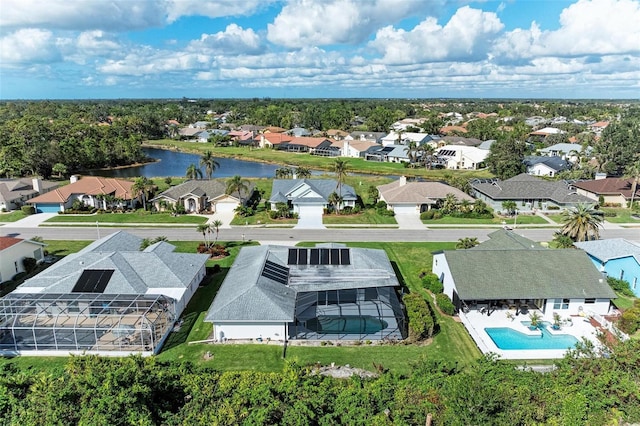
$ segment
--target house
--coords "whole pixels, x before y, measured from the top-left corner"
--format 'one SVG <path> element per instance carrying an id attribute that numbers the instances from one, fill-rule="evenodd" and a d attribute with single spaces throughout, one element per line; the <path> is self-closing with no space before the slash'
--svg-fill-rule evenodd
<path id="1" fill-rule="evenodd" d="M 264 127 L 262 130 L 262 132 L 266 134 L 269 133 L 283 133 L 287 130 L 286 129 L 276 126 L 267 126 L 269 127 Z"/>
<path id="2" fill-rule="evenodd" d="M 609 121 L 599 121 L 590 125 L 589 127 L 592 132 L 599 136 L 608 126 L 609 125 Z"/>
<path id="3" fill-rule="evenodd" d="M 292 152 L 306 152 L 313 154 L 330 151 L 333 142 L 330 139 L 322 137 L 293 137 L 290 141 L 279 144 L 277 149 Z M 335 154 L 338 155 L 339 151 Z"/>
<path id="4" fill-rule="evenodd" d="M 344 157 L 359 158 L 364 158 L 368 150 L 372 148 L 377 148 L 382 147 L 377 143 L 372 141 L 360 140 L 350 140 L 344 139 L 342 143 L 341 155 Z"/>
<path id="5" fill-rule="evenodd" d="M 566 132 L 560 129 L 551 127 L 545 127 L 545 128 L 534 131 L 528 135 L 544 139 L 545 138 L 552 135 L 558 135 L 565 134 Z"/>
<path id="6" fill-rule="evenodd" d="M 388 155 L 399 147 L 399 150 L 395 151 L 394 158 L 398 159 L 397 155 L 402 155 L 403 152 L 405 156 L 405 162 L 409 162 L 409 158 L 406 151 L 407 147 L 403 145 L 390 145 L 383 147 L 377 144 L 372 146 L 365 151 L 364 156 L 365 160 L 370 161 L 386 162 L 390 160 Z"/>
<path id="7" fill-rule="evenodd" d="M 426 133 L 398 132 L 392 131 L 381 139 L 382 146 L 397 145 L 405 145 L 414 144 L 418 146 L 422 145 L 428 142 L 432 139 L 430 135 Z"/>
<path id="8" fill-rule="evenodd" d="M 157 354 L 174 325 L 205 276 L 205 265 L 210 255 L 200 254 L 175 253 L 173 245 L 160 241 L 140 251 L 142 238 L 119 231 L 93 242 L 79 252 L 67 256 L 22 284 L 0 300 L 0 322 L 3 326 L 0 335 L 0 354 L 47 355 L 91 354 L 124 356 L 134 353 L 146 355 Z"/>
<path id="9" fill-rule="evenodd" d="M 440 127 L 439 133 L 442 135 L 447 135 L 464 134 L 468 132 L 468 131 L 465 127 L 461 126 L 453 125 L 449 125 L 441 128 Z"/>
<path id="10" fill-rule="evenodd" d="M 399 283 L 392 266 L 384 250 L 345 247 L 337 244 L 321 244 L 313 248 L 292 248 L 271 245 L 243 247 L 226 276 L 204 320 L 213 323 L 214 335 L 218 341 L 251 339 L 255 341 L 270 340 L 285 342 L 289 340 L 363 340 L 401 339 L 406 337 L 406 323 L 397 293 Z"/>
<path id="11" fill-rule="evenodd" d="M 380 195 L 380 200 L 387 203 L 387 209 L 394 211 L 397 214 L 412 214 L 417 215 L 438 205 L 450 194 L 454 195 L 458 201 L 466 200 L 471 202 L 475 201 L 472 197 L 460 190 L 440 182 L 428 181 L 423 182 L 419 181 L 407 182 L 406 177 L 402 176 L 398 180 L 377 187 Z"/>
<path id="12" fill-rule="evenodd" d="M 281 133 L 274 133 L 268 132 L 270 133 L 264 133 L 260 135 L 260 139 L 258 145 L 261 148 L 276 148 L 282 144 L 292 141 L 294 137 Z"/>
<path id="13" fill-rule="evenodd" d="M 59 183 L 35 178 L 31 179 L 25 178 L 20 179 L 0 179 L 0 210 L 7 211 L 18 209 L 22 207 L 27 201 L 37 196 L 48 192 L 58 187 Z"/>
<path id="14" fill-rule="evenodd" d="M 569 170 L 571 166 L 570 163 L 562 158 L 555 156 L 526 156 L 523 161 L 527 168 L 527 173 L 536 176 L 544 176 L 553 177 L 562 171 Z"/>
<path id="15" fill-rule="evenodd" d="M 484 162 L 489 154 L 488 150 L 481 149 L 476 147 L 463 145 L 445 145 L 438 149 L 435 154 L 440 162 L 448 169 L 461 169 L 476 170 L 484 167 Z"/>
<path id="16" fill-rule="evenodd" d="M 27 203 L 34 205 L 37 213 L 55 213 L 66 210 L 72 207 L 74 201 L 78 200 L 87 206 L 97 208 L 106 208 L 107 201 L 102 197 L 107 196 L 113 196 L 120 207 L 124 207 L 133 208 L 137 195 L 132 192 L 133 182 L 119 179 L 93 176 L 87 176 L 81 177 L 73 175 L 70 180 L 70 184 L 63 186 L 31 199 Z"/>
<path id="17" fill-rule="evenodd" d="M 348 132 L 338 129 L 330 129 L 326 131 L 327 138 L 328 137 L 334 140 L 339 141 L 345 139 L 349 134 Z"/>
<path id="18" fill-rule="evenodd" d="M 427 119 L 425 118 L 406 118 L 391 124 L 391 128 L 396 131 L 403 131 L 409 128 L 420 128 Z"/>
<path id="19" fill-rule="evenodd" d="M 253 183 L 248 183 L 249 190 L 240 194 L 235 193 L 231 194 L 226 193 L 227 186 L 226 181 L 218 179 L 211 179 L 207 180 L 189 180 L 183 183 L 170 188 L 155 197 L 151 201 L 159 212 L 170 206 L 174 206 L 179 203 L 188 212 L 233 212 L 239 206 L 245 204 L 247 200 L 251 198 L 255 189 Z"/>
<path id="20" fill-rule="evenodd" d="M 288 134 L 295 137 L 301 137 L 310 136 L 313 134 L 308 129 L 299 127 L 295 127 L 285 132 Z"/>
<path id="21" fill-rule="evenodd" d="M 313 218 L 321 223 L 324 210 L 331 207 L 329 200 L 331 194 L 338 191 L 338 184 L 335 180 L 327 179 L 275 179 L 273 182 L 271 199 L 270 197 L 269 202 L 272 210 L 276 212 L 278 203 L 285 203 L 299 216 L 300 220 L 306 220 Z M 341 208 L 350 207 L 354 207 L 357 197 L 354 188 L 343 183 L 340 190 L 342 199 Z"/>
<path id="22" fill-rule="evenodd" d="M 383 139 L 388 133 L 382 132 L 377 132 L 359 131 L 355 131 L 348 134 L 350 135 L 344 138 L 347 140 L 353 140 L 366 141 L 375 142 L 381 144 Z"/>
<path id="23" fill-rule="evenodd" d="M 17 273 L 25 272 L 25 268 L 23 262 L 25 258 L 33 258 L 37 262 L 42 262 L 44 259 L 44 248 L 45 244 L 36 241 L 28 240 L 6 236 L 0 236 L 0 283 L 11 280 Z"/>
<path id="24" fill-rule="evenodd" d="M 444 136 L 437 140 L 437 147 L 440 147 L 448 145 L 458 145 L 478 147 L 484 142 L 479 139 L 475 138 L 471 138 L 459 136 Z"/>
<path id="25" fill-rule="evenodd" d="M 574 143 L 558 143 L 542 149 L 539 151 L 540 155 L 549 156 L 555 156 L 560 157 L 573 163 L 577 163 L 579 160 L 579 154 L 584 153 L 589 157 L 593 149 L 590 146 L 585 148 L 580 144 Z"/>
<path id="26" fill-rule="evenodd" d="M 587 197 L 591 203 L 598 203 L 601 196 L 604 200 L 604 204 L 611 206 L 627 207 L 632 197 L 632 192 L 633 178 L 612 178 L 614 177 L 583 181 L 579 181 L 574 183 L 577 193 Z M 640 185 L 638 185 L 634 197 L 634 201 L 640 201 Z"/>
<path id="27" fill-rule="evenodd" d="M 640 297 L 640 244 L 620 238 L 614 239 L 594 240 L 574 243 L 575 246 L 585 251 L 596 267 L 601 271 L 614 278 L 624 280 L 628 282 L 630 288 L 637 297 Z"/>
<path id="28" fill-rule="evenodd" d="M 434 253 L 432 270 L 444 285 L 444 293 L 449 296 L 458 311 L 474 311 L 484 309 L 491 313 L 492 309 L 514 306 L 517 310 L 538 310 L 544 314 L 558 313 L 564 316 L 585 313 L 603 315 L 608 314 L 611 300 L 616 297 L 601 273 L 584 252 L 572 249 L 548 249 L 511 231 L 499 230 L 489 235 L 490 239 L 471 249 L 463 250 L 447 250 Z"/>
<path id="29" fill-rule="evenodd" d="M 211 124 L 210 122 L 206 121 L 198 121 L 189 125 L 190 128 L 199 129 L 207 129 Z"/>

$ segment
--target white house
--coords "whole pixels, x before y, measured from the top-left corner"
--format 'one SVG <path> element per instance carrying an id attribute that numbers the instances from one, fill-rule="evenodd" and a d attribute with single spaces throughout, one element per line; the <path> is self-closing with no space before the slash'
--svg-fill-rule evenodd
<path id="1" fill-rule="evenodd" d="M 35 241 L 5 236 L 0 236 L 0 282 L 9 281 L 17 274 L 21 272 L 26 272 L 22 261 L 26 258 L 32 258 L 40 263 L 44 258 L 44 249 L 45 244 Z"/>
<path id="2" fill-rule="evenodd" d="M 387 202 L 387 208 L 397 214 L 412 214 L 417 215 L 437 205 L 450 194 L 454 195 L 458 201 L 466 200 L 471 202 L 475 201 L 472 197 L 460 190 L 440 182 L 430 181 L 423 182 L 417 181 L 411 182 L 407 182 L 406 177 L 402 176 L 398 180 L 377 187 L 380 195 L 380 200 Z"/>
<path id="3" fill-rule="evenodd" d="M 462 145 L 447 145 L 438 149 L 435 153 L 438 159 L 439 160 L 444 163 L 447 169 L 479 169 L 484 167 L 484 162 L 489 154 L 489 151 L 475 147 Z"/>
<path id="4" fill-rule="evenodd" d="M 382 138 L 381 142 L 383 146 L 394 145 L 407 145 L 411 143 L 414 143 L 419 146 L 430 141 L 432 137 L 426 133 L 400 132 L 391 131 L 389 134 Z"/>

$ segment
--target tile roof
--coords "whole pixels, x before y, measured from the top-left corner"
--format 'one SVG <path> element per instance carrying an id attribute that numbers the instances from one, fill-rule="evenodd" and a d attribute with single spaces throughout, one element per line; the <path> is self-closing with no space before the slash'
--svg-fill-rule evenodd
<path id="1" fill-rule="evenodd" d="M 312 191 L 319 195 L 322 199 L 315 197 L 313 199 L 319 202 L 321 199 L 324 203 L 328 203 L 328 199 L 331 193 L 337 192 L 337 181 L 330 179 L 274 179 L 272 186 L 272 194 L 274 194 L 269 201 L 272 202 L 281 202 L 283 196 L 291 200 L 293 204 L 299 203 L 306 198 L 302 196 L 293 196 L 292 193 L 297 190 L 304 189 L 304 195 L 308 194 Z M 341 187 L 341 195 L 345 201 L 357 200 L 357 196 L 354 188 L 349 185 L 343 184 Z"/>
<path id="2" fill-rule="evenodd" d="M 154 197 L 152 200 L 153 201 L 163 198 L 167 198 L 173 201 L 176 201 L 190 194 L 196 195 L 197 197 L 205 196 L 210 200 L 220 196 L 226 194 L 226 181 L 219 179 L 212 179 L 208 180 L 189 180 L 183 183 L 170 188 Z M 249 189 L 243 196 L 248 196 L 254 188 L 254 184 L 250 182 L 248 183 Z"/>
<path id="3" fill-rule="evenodd" d="M 295 137 L 287 144 L 292 144 L 306 146 L 310 148 L 315 148 L 325 142 L 325 141 L 331 143 L 330 139 L 323 137 L 309 137 L 301 136 L 299 137 Z"/>
<path id="4" fill-rule="evenodd" d="M 36 197 L 28 201 L 30 203 L 56 203 L 65 202 L 74 194 L 85 194 L 89 195 L 110 194 L 125 200 L 130 200 L 136 197 L 132 190 L 133 182 L 119 179 L 91 176 L 84 176 L 76 182 L 64 186 Z"/>
<path id="5" fill-rule="evenodd" d="M 532 242 L 533 248 L 529 249 L 521 247 L 521 243 L 527 244 L 524 237 L 519 237 L 519 241 L 512 240 L 507 242 L 508 237 L 503 233 L 494 236 L 505 242 L 504 248 L 500 249 L 500 241 L 489 244 L 488 250 L 483 248 L 484 242 L 472 249 L 466 250 L 443 251 L 451 272 L 459 297 L 464 300 L 501 299 L 598 298 L 615 298 L 616 296 L 589 258 L 586 253 L 573 249 L 545 249 Z"/>
<path id="6" fill-rule="evenodd" d="M 22 239 L 11 237 L 5 236 L 1 236 L 0 239 L 0 251 L 10 247 L 24 240 Z"/>
<path id="7" fill-rule="evenodd" d="M 574 185 L 576 187 L 598 195 L 615 195 L 620 194 L 627 198 L 631 198 L 632 193 L 631 188 L 632 188 L 633 178 L 607 178 L 601 179 L 575 182 Z M 635 197 L 640 197 L 640 185 L 637 186 Z"/>
<path id="8" fill-rule="evenodd" d="M 526 199 L 543 200 L 547 199 L 559 204 L 570 204 L 593 203 L 593 200 L 576 193 L 574 188 L 566 182 L 562 181 L 551 181 L 536 177 L 524 173 L 503 181 L 498 179 L 492 180 L 472 180 L 471 184 L 474 190 L 485 195 L 494 200 L 515 200 Z"/>
<path id="9" fill-rule="evenodd" d="M 444 199 L 449 194 L 454 194 L 459 201 L 463 200 L 474 201 L 472 197 L 462 191 L 441 182 L 407 182 L 402 185 L 402 178 L 396 181 L 383 185 L 377 187 L 381 195 L 387 203 L 425 203 L 429 202 L 433 203 L 438 199 Z"/>
<path id="10" fill-rule="evenodd" d="M 0 179 L 0 202 L 10 202 L 21 198 L 25 196 L 36 194 L 39 193 L 33 187 L 33 180 L 28 178 L 24 178 L 22 179 Z M 45 180 L 40 180 L 41 192 L 46 192 L 59 186 L 58 182 L 54 182 Z"/>
<path id="11" fill-rule="evenodd" d="M 604 262 L 614 259 L 626 257 L 634 257 L 640 264 L 640 244 L 620 238 L 616 239 L 608 239 L 579 242 L 574 243 L 575 246 L 583 250 L 590 255 Z"/>

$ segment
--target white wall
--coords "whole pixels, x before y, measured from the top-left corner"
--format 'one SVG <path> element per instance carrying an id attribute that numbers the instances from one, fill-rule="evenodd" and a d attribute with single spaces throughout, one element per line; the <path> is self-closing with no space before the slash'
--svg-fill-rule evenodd
<path id="1" fill-rule="evenodd" d="M 453 299 L 453 292 L 455 289 L 455 284 L 453 280 L 452 275 L 445 257 L 444 253 L 433 254 L 432 272 L 438 276 L 444 287 L 443 293 Z"/>
<path id="2" fill-rule="evenodd" d="M 7 248 L 0 253 L 0 282 L 8 281 L 15 275 L 20 272 L 24 272 L 24 268 L 22 262 L 23 258 L 30 257 L 34 258 L 39 262 L 43 260 L 43 249 L 41 245 L 25 240 L 13 245 Z"/>
<path id="3" fill-rule="evenodd" d="M 255 339 L 260 337 L 264 339 L 270 338 L 272 340 L 286 340 L 286 332 L 285 323 L 261 323 L 255 322 L 251 323 L 247 322 L 237 323 L 214 324 L 213 328 L 215 339 L 219 339 L 222 332 L 223 339 Z"/>
<path id="4" fill-rule="evenodd" d="M 569 304 L 568 309 L 554 309 L 554 305 L 555 299 L 547 299 L 545 307 L 545 313 L 550 314 L 556 312 L 562 316 L 573 315 L 578 315 L 582 310 L 585 314 L 592 313 L 603 315 L 608 314 L 610 305 L 609 299 L 596 299 L 594 303 L 585 303 L 585 299 L 569 299 Z"/>

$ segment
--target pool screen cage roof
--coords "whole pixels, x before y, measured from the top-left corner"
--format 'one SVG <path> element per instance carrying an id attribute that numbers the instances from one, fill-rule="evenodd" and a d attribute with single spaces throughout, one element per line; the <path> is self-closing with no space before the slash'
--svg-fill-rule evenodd
<path id="1" fill-rule="evenodd" d="M 171 330 L 175 317 L 175 302 L 172 298 L 161 295 L 76 293 L 66 294 L 19 294 L 11 293 L 0 300 L 0 351 L 37 351 L 41 350 L 62 351 L 83 351 L 96 353 L 116 351 L 133 352 L 158 352 L 166 334 Z"/>

